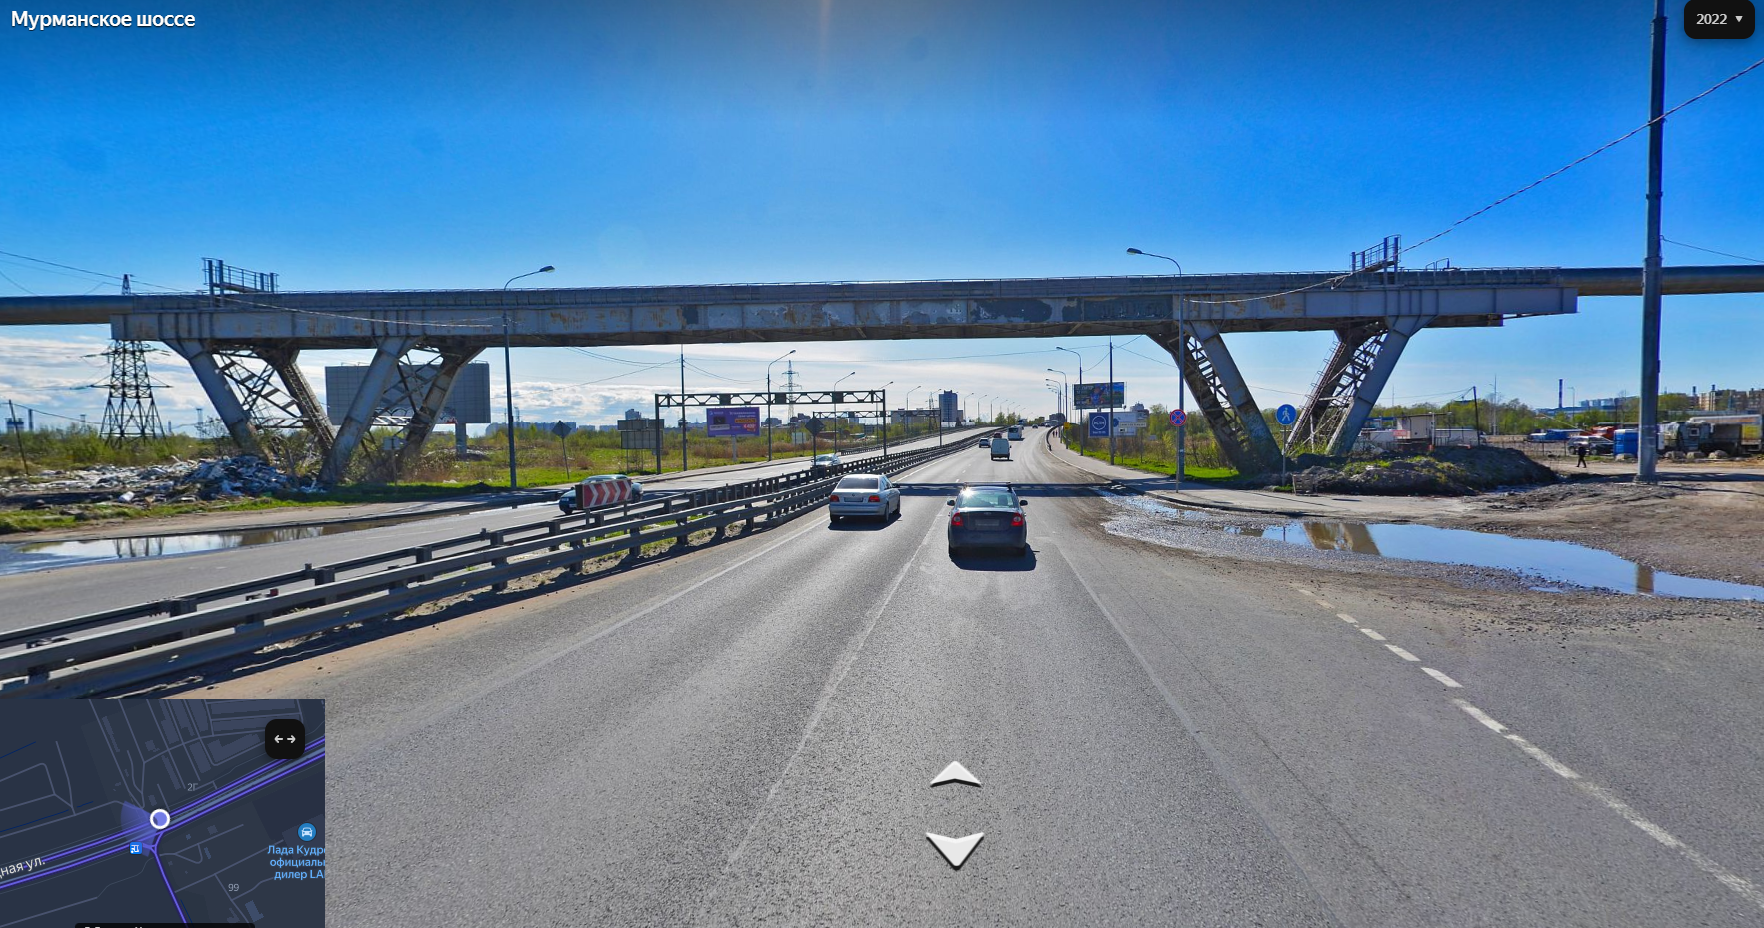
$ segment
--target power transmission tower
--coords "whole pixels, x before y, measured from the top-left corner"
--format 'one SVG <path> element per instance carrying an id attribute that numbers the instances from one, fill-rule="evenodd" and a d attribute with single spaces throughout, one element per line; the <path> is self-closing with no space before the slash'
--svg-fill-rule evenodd
<path id="1" fill-rule="evenodd" d="M 116 340 L 100 355 L 110 361 L 110 376 L 107 384 L 108 396 L 101 431 L 109 445 L 118 446 L 128 443 L 164 437 L 164 428 L 159 416 L 153 394 L 153 383 L 147 367 L 146 355 L 151 351 L 143 341 Z M 125 274 L 122 292 L 130 293 L 129 278 Z"/>

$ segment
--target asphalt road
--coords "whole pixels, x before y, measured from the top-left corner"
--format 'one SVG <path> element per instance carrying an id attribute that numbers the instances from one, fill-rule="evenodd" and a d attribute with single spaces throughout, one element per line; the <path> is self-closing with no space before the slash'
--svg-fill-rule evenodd
<path id="1" fill-rule="evenodd" d="M 192 695 L 329 699 L 330 926 L 505 924 L 1651 926 L 1764 924 L 1758 648 L 1718 628 L 1597 641 L 1570 667 L 1550 641 L 1466 646 L 1452 615 L 1428 614 L 1320 571 L 1282 573 L 1121 539 L 1099 529 L 1111 505 L 1079 488 L 1085 478 L 1041 450 L 1035 430 L 1007 464 L 974 449 L 909 472 L 903 515 L 890 525 L 830 525 L 822 514 L 600 580 L 244 677 Z M 1029 483 L 1032 557 L 948 557 L 943 540 L 944 499 L 954 482 L 1004 478 Z M 960 870 L 950 868 L 925 834 L 986 836 Z M 961 761 L 984 785 L 928 785 L 949 761 Z"/>
<path id="2" fill-rule="evenodd" d="M 542 521 L 560 514 L 553 503 L 534 503 L 511 508 L 484 510 L 286 541 L 173 556 L 83 562 L 57 568 L 0 576 L 0 631 L 177 596 L 181 594 L 301 569 L 302 565 L 334 563 L 401 548 Z M 723 485 L 798 472 L 806 468 L 804 459 L 708 473 L 690 472 L 644 483 L 646 489 L 661 493 Z M 139 551 L 145 543 L 139 540 L 82 543 L 101 548 L 110 543 Z M 891 447 L 891 451 L 917 449 L 938 443 L 933 437 Z M 973 434 L 965 431 L 946 436 L 952 442 Z M 867 451 L 852 457 L 860 459 L 876 453 Z M 290 517 L 298 517 L 299 511 L 289 510 Z"/>

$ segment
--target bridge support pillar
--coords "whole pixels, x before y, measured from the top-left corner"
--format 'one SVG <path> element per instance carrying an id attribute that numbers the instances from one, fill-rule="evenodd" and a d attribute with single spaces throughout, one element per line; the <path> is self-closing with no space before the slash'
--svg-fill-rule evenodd
<path id="1" fill-rule="evenodd" d="M 267 458 L 255 424 L 250 415 L 233 392 L 231 385 L 218 364 L 211 342 L 191 340 L 172 340 L 167 344 L 189 363 L 193 372 L 237 446 L 244 452 Z"/>
<path id="2" fill-rule="evenodd" d="M 336 439 L 336 431 L 310 385 L 296 363 L 299 353 L 298 347 L 276 347 L 259 349 L 256 353 L 275 371 L 283 386 L 283 390 L 293 405 L 305 429 L 316 442 L 320 456 L 327 456 Z"/>
<path id="3" fill-rule="evenodd" d="M 450 346 L 434 349 L 438 356 L 433 363 L 434 374 L 419 396 L 411 395 L 412 418 L 404 427 L 403 441 L 390 461 L 388 479 L 399 474 L 420 455 L 421 446 L 433 431 L 459 372 L 483 350 L 476 347 Z M 457 454 L 462 458 L 465 446 L 465 425 L 459 422 L 456 429 Z"/>
<path id="4" fill-rule="evenodd" d="M 1410 338 L 1431 321 L 1431 316 L 1413 315 L 1386 317 L 1382 337 L 1367 339 L 1355 350 L 1340 379 L 1342 391 L 1338 399 L 1345 399 L 1345 412 L 1330 439 L 1329 454 L 1344 455 L 1351 451 L 1364 425 Z M 1352 383 L 1351 393 L 1346 389 Z"/>
<path id="5" fill-rule="evenodd" d="M 400 358 L 417 343 L 414 337 L 386 337 L 380 341 L 359 389 L 336 433 L 336 437 L 320 471 L 319 480 L 326 484 L 334 484 L 343 479 L 351 458 L 371 425 L 384 393 L 398 372 Z"/>
<path id="6" fill-rule="evenodd" d="M 1175 358 L 1226 459 L 1240 473 L 1262 473 L 1278 467 L 1280 450 L 1216 326 L 1206 320 L 1187 323 L 1182 339 L 1172 332 L 1151 337 Z"/>
<path id="7" fill-rule="evenodd" d="M 1369 341 L 1382 340 L 1385 330 L 1381 321 L 1336 329 L 1337 342 L 1329 360 L 1316 381 L 1292 428 L 1289 447 L 1296 447 L 1315 451 L 1326 447 L 1345 409 L 1345 401 L 1340 398 L 1352 394 L 1353 372 L 1360 367 L 1359 357 Z M 1374 345 L 1371 350 L 1374 355 L 1378 348 Z"/>

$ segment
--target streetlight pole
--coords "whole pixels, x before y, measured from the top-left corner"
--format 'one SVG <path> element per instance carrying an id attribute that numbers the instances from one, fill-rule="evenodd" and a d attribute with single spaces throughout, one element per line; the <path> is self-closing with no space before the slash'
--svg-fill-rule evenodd
<path id="1" fill-rule="evenodd" d="M 1665 45 L 1667 28 L 1664 0 L 1655 0 L 1655 13 L 1652 26 L 1651 91 L 1651 119 L 1649 133 L 1646 230 L 1647 244 L 1643 278 L 1642 361 L 1638 431 L 1636 483 L 1653 483 L 1657 481 L 1658 435 L 1659 358 L 1661 323 L 1661 200 Z"/>
<path id="2" fill-rule="evenodd" d="M 922 385 L 918 385 L 908 390 L 904 399 L 905 417 L 905 437 L 910 440 L 911 438 L 911 431 L 912 409 L 910 399 L 912 394 L 922 387 Z"/>
<path id="3" fill-rule="evenodd" d="M 881 387 L 881 404 L 882 420 L 881 424 L 882 448 L 884 459 L 886 459 L 888 451 L 888 415 L 886 395 L 886 388 L 895 382 L 889 381 Z"/>
<path id="4" fill-rule="evenodd" d="M 1066 403 L 1066 393 L 1069 391 L 1065 373 L 1061 370 L 1050 368 L 1045 369 L 1045 370 L 1059 374 L 1062 379 L 1062 391 L 1058 398 L 1059 402 L 1056 405 L 1056 410 L 1063 418 L 1069 418 L 1069 414 Z"/>
<path id="5" fill-rule="evenodd" d="M 1178 293 L 1176 310 L 1179 354 L 1178 359 L 1178 409 L 1184 412 L 1183 422 L 1177 428 L 1178 437 L 1177 462 L 1175 475 L 1176 489 L 1179 493 L 1185 476 L 1186 431 L 1185 388 L 1185 377 L 1188 348 L 1186 344 L 1185 327 L 1185 298 Z M 1185 276 L 1181 266 L 1173 257 L 1144 252 L 1135 248 L 1129 248 L 1127 253 L 1138 255 L 1162 258 L 1176 265 L 1178 276 Z M 1283 458 L 1286 452 L 1282 449 Z"/>
<path id="6" fill-rule="evenodd" d="M 784 360 L 794 354 L 797 350 L 793 349 L 768 364 L 766 369 L 767 413 L 767 459 L 769 463 L 773 458 L 772 442 L 773 438 L 772 424 L 773 414 L 772 404 L 773 396 L 772 391 L 771 366 Z"/>
<path id="7" fill-rule="evenodd" d="M 837 454 L 839 450 L 839 404 L 838 400 L 839 396 L 838 386 L 845 380 L 857 373 L 854 371 L 836 380 L 833 388 L 834 410 L 833 424 L 834 428 L 834 453 Z"/>
<path id="8" fill-rule="evenodd" d="M 1077 372 L 1073 381 L 1081 384 L 1083 367 L 1081 355 L 1074 350 L 1056 346 L 1055 351 L 1063 351 L 1074 355 L 1077 365 Z M 1087 427 L 1080 425 L 1077 429 L 1080 439 L 1081 454 L 1085 446 Z M 1068 401 L 1068 419 L 1076 411 L 1075 398 Z M 1064 434 L 1061 438 L 1064 442 Z"/>
<path id="9" fill-rule="evenodd" d="M 517 467 L 514 430 L 515 426 L 512 393 L 511 337 L 511 322 L 505 299 L 502 317 L 505 339 L 505 390 L 507 441 L 509 464 L 509 483 L 511 491 L 518 489 Z M 549 264 L 540 269 L 510 278 L 503 287 L 505 293 L 514 281 L 541 273 L 553 272 L 555 268 Z"/>

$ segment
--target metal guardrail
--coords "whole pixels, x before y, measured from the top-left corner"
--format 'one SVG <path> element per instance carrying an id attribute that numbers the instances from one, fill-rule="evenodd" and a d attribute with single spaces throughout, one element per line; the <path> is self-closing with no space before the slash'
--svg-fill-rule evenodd
<path id="1" fill-rule="evenodd" d="M 624 551 L 635 555 L 644 545 L 671 540 L 681 546 L 692 533 L 762 520 L 769 526 L 821 505 L 836 478 L 850 472 L 896 473 L 968 447 L 958 441 L 939 447 L 845 462 L 821 475 L 802 472 L 700 490 L 426 544 L 200 591 L 154 602 L 65 619 L 0 634 L 0 697 L 86 695 L 153 678 L 345 624 L 397 613 L 439 598 L 488 587 L 501 591 L 512 580 Z"/>

